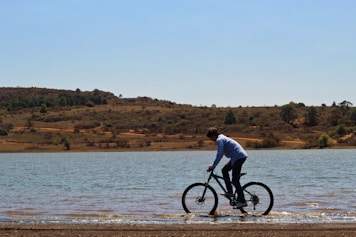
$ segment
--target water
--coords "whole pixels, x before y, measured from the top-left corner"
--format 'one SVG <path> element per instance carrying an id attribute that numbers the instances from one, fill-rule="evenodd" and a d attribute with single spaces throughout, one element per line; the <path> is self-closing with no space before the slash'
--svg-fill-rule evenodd
<path id="1" fill-rule="evenodd" d="M 170 223 L 231 222 L 235 221 L 264 222 L 356 222 L 356 168 L 356 150 L 334 150 L 271 150 L 249 151 L 249 157 L 243 167 L 243 172 L 249 173 L 240 180 L 242 184 L 251 181 L 259 181 L 268 185 L 274 193 L 275 203 L 271 213 L 265 217 L 253 217 L 245 216 L 225 204 L 223 198 L 219 199 L 220 216 L 214 217 L 186 215 L 181 207 L 181 195 L 185 188 L 193 182 L 205 182 L 208 174 L 204 171 L 214 158 L 215 151 L 157 152 L 67 153 L 16 153 L 0 154 L 0 223 L 47 222 L 56 223 Z M 218 168 L 219 170 L 228 160 L 224 158 Z M 216 185 L 212 184 L 219 193 L 220 189 Z"/>

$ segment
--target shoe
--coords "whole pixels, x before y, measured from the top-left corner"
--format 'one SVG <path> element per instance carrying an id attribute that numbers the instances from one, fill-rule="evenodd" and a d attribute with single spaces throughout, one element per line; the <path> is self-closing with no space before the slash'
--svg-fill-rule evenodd
<path id="1" fill-rule="evenodd" d="M 248 206 L 247 202 L 237 202 L 235 206 L 233 207 L 237 209 L 238 209 Z"/>

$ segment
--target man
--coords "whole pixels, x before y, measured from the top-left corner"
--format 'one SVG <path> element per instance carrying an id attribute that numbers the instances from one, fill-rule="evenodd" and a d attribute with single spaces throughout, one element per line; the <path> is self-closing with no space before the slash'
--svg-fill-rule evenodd
<path id="1" fill-rule="evenodd" d="M 224 155 L 231 160 L 222 168 L 222 173 L 225 180 L 225 184 L 227 189 L 226 197 L 230 199 L 233 198 L 233 189 L 230 180 L 229 171 L 233 170 L 232 171 L 232 182 L 236 189 L 238 195 L 237 200 L 236 208 L 246 207 L 247 205 L 242 188 L 240 182 L 240 176 L 242 165 L 246 161 L 247 157 L 247 153 L 240 144 L 236 141 L 218 132 L 217 128 L 213 127 L 208 129 L 207 133 L 207 137 L 212 141 L 216 142 L 217 146 L 217 150 L 216 157 L 212 165 L 208 166 L 208 171 L 214 170 Z"/>

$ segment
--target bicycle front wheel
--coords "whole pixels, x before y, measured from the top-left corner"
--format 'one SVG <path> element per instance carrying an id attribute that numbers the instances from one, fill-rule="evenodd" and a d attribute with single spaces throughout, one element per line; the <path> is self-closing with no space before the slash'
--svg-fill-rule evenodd
<path id="1" fill-rule="evenodd" d="M 218 197 L 215 190 L 209 185 L 202 183 L 194 183 L 186 188 L 182 196 L 182 203 L 184 210 L 188 213 L 192 213 L 202 215 L 214 215 L 218 204 Z"/>
<path id="2" fill-rule="evenodd" d="M 241 188 L 245 191 L 244 192 L 245 198 L 247 202 L 248 206 L 240 209 L 242 213 L 247 213 L 251 215 L 266 215 L 271 211 L 274 201 L 273 193 L 272 192 L 268 186 L 262 183 L 258 182 L 250 182 L 246 184 Z"/>

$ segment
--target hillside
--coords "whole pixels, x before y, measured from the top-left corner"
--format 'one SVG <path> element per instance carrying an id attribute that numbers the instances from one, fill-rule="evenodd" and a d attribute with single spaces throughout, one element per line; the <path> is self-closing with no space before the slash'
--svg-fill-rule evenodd
<path id="1" fill-rule="evenodd" d="M 277 149 L 335 147 L 356 147 L 356 109 L 351 103 L 346 101 L 329 106 L 324 105 L 312 107 L 307 107 L 302 103 L 289 103 L 283 106 L 265 107 L 245 107 L 227 108 L 205 107 L 177 104 L 173 102 L 144 97 L 132 98 L 126 98 L 118 97 L 111 93 L 98 90 L 89 92 L 40 88 L 0 88 L 0 152 L 21 151 L 113 151 L 199 149 L 214 149 L 215 145 L 206 139 L 205 134 L 206 129 L 211 126 L 216 126 L 225 134 L 235 138 L 249 149 L 272 148 Z"/>

